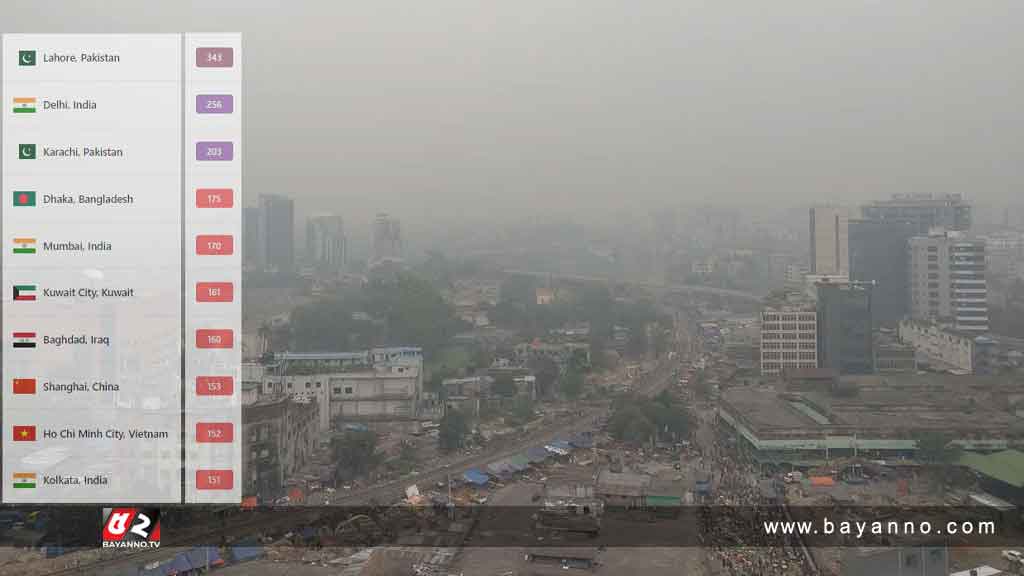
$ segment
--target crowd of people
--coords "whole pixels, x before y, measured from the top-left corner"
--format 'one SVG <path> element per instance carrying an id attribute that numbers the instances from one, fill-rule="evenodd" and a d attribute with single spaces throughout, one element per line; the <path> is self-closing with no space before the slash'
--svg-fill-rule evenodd
<path id="1" fill-rule="evenodd" d="M 729 430 L 717 429 L 699 449 L 698 468 L 708 471 L 713 489 L 705 500 L 700 519 L 700 534 L 714 572 L 736 576 L 810 576 L 815 573 L 805 560 L 799 542 L 792 536 L 768 535 L 761 529 L 764 521 L 785 519 L 779 503 L 770 501 L 760 488 L 758 468 L 738 451 L 735 444 L 722 440 L 730 436 Z"/>

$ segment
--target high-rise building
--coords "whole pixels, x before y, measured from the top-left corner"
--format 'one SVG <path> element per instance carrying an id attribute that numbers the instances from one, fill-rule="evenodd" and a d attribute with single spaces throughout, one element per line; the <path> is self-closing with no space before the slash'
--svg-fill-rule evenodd
<path id="1" fill-rule="evenodd" d="M 761 312 L 761 374 L 767 376 L 779 375 L 788 370 L 818 368 L 817 347 L 817 313 L 813 303 L 800 301 L 790 302 L 783 301 L 769 303 Z"/>
<path id="2" fill-rule="evenodd" d="M 324 276 L 336 275 L 344 270 L 347 258 L 347 242 L 341 217 L 329 214 L 314 215 L 308 219 L 306 229 L 306 257 L 307 263 L 315 268 L 317 273 Z"/>
<path id="3" fill-rule="evenodd" d="M 400 223 L 398 219 L 389 217 L 386 213 L 378 213 L 373 228 L 373 261 L 401 259 L 403 246 Z"/>
<path id="4" fill-rule="evenodd" d="M 872 285 L 867 283 L 842 283 L 822 282 L 817 285 L 817 334 L 819 367 L 832 369 L 841 374 L 868 374 L 875 371 L 872 317 Z"/>
<path id="5" fill-rule="evenodd" d="M 937 229 L 927 236 L 917 236 L 909 239 L 910 265 L 910 299 L 912 316 L 916 319 L 933 321 L 964 331 L 984 332 L 989 329 L 988 316 L 985 251 L 985 241 L 967 238 L 963 233 L 946 231 Z"/>
<path id="6" fill-rule="evenodd" d="M 910 222 L 915 225 L 917 234 L 925 235 L 933 228 L 940 227 L 948 230 L 965 231 L 970 230 L 972 219 L 971 207 L 960 194 L 935 195 L 931 194 L 902 194 L 893 196 L 888 200 L 876 201 L 863 206 L 861 210 L 863 219 L 889 222 L 893 221 Z"/>
<path id="7" fill-rule="evenodd" d="M 876 326 L 895 328 L 901 319 L 909 314 L 909 263 L 908 240 L 915 235 L 916 227 L 913 223 L 897 221 L 876 221 L 857 219 L 849 222 L 849 278 L 855 282 L 873 282 L 872 297 L 872 314 Z"/>
<path id="8" fill-rule="evenodd" d="M 848 249 L 848 222 L 852 212 L 848 208 L 832 206 L 817 206 L 811 208 L 809 212 L 810 254 L 810 273 L 821 275 L 846 275 L 849 260 Z"/>
<path id="9" fill-rule="evenodd" d="M 247 267 L 262 267 L 261 235 L 260 228 L 261 212 L 260 208 L 253 206 L 243 208 L 242 251 L 243 265 Z"/>
<path id="10" fill-rule="evenodd" d="M 261 195 L 260 200 L 260 219 L 259 223 L 260 253 L 258 260 L 265 269 L 270 271 L 287 273 L 294 270 L 294 202 L 289 198 L 277 195 Z"/>

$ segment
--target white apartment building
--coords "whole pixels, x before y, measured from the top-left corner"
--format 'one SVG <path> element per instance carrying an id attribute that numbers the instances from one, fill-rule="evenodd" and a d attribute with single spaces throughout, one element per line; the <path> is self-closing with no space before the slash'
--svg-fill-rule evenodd
<path id="1" fill-rule="evenodd" d="M 914 319 L 931 321 L 948 325 L 957 330 L 983 333 L 989 330 L 986 275 L 985 241 L 967 238 L 963 233 L 934 229 L 928 235 L 910 238 L 908 245 L 910 256 L 910 292 L 911 314 Z"/>
<path id="2" fill-rule="evenodd" d="M 818 367 L 817 346 L 817 313 L 813 305 L 808 303 L 785 304 L 781 303 L 777 306 L 769 306 L 763 309 L 761 315 L 761 374 L 767 376 L 781 375 L 786 370 Z"/>

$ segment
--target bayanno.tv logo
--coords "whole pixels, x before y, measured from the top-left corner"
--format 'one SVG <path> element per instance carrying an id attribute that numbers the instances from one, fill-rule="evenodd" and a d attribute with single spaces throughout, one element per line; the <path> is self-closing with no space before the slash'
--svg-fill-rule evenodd
<path id="1" fill-rule="evenodd" d="M 158 548 L 160 544 L 160 532 L 159 509 L 155 508 L 103 508 L 102 548 Z"/>

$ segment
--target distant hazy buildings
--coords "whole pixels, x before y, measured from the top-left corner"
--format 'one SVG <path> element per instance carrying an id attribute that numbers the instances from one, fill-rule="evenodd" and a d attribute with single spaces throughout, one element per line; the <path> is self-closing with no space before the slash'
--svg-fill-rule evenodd
<path id="1" fill-rule="evenodd" d="M 249 268 L 261 267 L 261 241 L 260 228 L 261 210 L 257 206 L 243 207 L 242 251 L 243 265 Z"/>
<path id="2" fill-rule="evenodd" d="M 761 313 L 761 374 L 768 376 L 781 374 L 785 371 L 818 367 L 817 344 L 817 312 L 813 303 L 806 301 L 777 301 L 768 303 Z"/>
<path id="3" fill-rule="evenodd" d="M 911 265 L 910 278 L 911 312 L 914 319 L 935 321 L 963 331 L 985 332 L 989 329 L 987 295 L 985 253 L 985 244 L 982 240 L 969 239 L 961 233 L 936 230 L 927 236 L 917 236 L 909 240 Z"/>
<path id="4" fill-rule="evenodd" d="M 294 202 L 289 198 L 277 195 L 261 195 L 259 201 L 256 266 L 269 271 L 288 273 L 294 270 Z"/>
<path id="5" fill-rule="evenodd" d="M 956 231 L 966 231 L 970 229 L 972 220 L 971 207 L 960 194 L 935 195 L 931 194 L 895 194 L 888 200 L 877 201 L 863 206 L 861 210 L 863 218 L 868 220 L 890 222 L 895 221 L 913 223 L 917 234 L 927 234 L 930 229 L 938 227 Z"/>
<path id="6" fill-rule="evenodd" d="M 1004 230 L 987 235 L 983 238 L 986 244 L 986 252 L 987 272 L 995 277 L 1008 278 L 1024 278 L 1024 236 L 1021 232 Z"/>
<path id="7" fill-rule="evenodd" d="M 373 261 L 378 262 L 386 260 L 398 260 L 402 258 L 403 250 L 403 243 L 400 223 L 398 219 L 391 217 L 384 213 L 378 213 L 373 228 Z"/>
<path id="8" fill-rule="evenodd" d="M 343 221 L 340 216 L 329 214 L 311 216 L 307 221 L 306 230 L 306 263 L 314 268 L 319 275 L 326 276 L 336 276 L 345 270 L 347 259 L 347 240 L 344 230 Z"/>
<path id="9" fill-rule="evenodd" d="M 865 283 L 828 283 L 818 283 L 817 298 L 817 334 L 819 367 L 832 369 L 841 374 L 870 374 L 875 370 L 872 316 L 872 285 Z"/>
<path id="10" fill-rule="evenodd" d="M 809 214 L 810 254 L 810 274 L 839 275 L 846 275 L 849 260 L 848 249 L 848 223 L 852 212 L 848 208 L 832 206 L 817 206 L 811 208 Z"/>
<path id="11" fill-rule="evenodd" d="M 916 224 L 902 221 L 878 221 L 859 219 L 849 221 L 849 276 L 853 282 L 875 282 L 872 292 L 872 305 L 873 319 L 876 326 L 895 327 L 909 312 L 909 262 L 908 241 L 916 232 Z"/>

